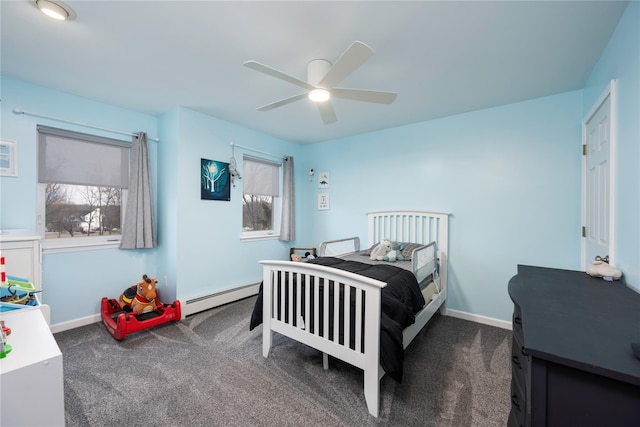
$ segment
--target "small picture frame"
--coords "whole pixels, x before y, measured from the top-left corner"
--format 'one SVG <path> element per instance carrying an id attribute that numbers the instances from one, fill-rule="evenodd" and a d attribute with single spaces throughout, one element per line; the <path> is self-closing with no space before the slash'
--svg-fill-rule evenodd
<path id="1" fill-rule="evenodd" d="M 328 172 L 320 172 L 318 175 L 318 188 L 329 188 L 330 184 L 330 173 Z"/>
<path id="2" fill-rule="evenodd" d="M 6 176 L 17 177 L 18 175 L 17 143 L 14 141 L 0 140 L 0 176 Z"/>
<path id="3" fill-rule="evenodd" d="M 322 194 L 318 194 L 318 210 L 329 210 L 330 206 L 330 201 L 329 194 L 325 193 L 320 193 Z"/>

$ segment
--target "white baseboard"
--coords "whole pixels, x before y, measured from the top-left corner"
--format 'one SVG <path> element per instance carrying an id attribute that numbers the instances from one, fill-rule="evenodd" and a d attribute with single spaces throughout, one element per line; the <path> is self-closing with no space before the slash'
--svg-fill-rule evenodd
<path id="1" fill-rule="evenodd" d="M 246 298 L 258 294 L 260 283 L 254 283 L 243 286 L 224 291 L 187 300 L 181 305 L 183 318 L 189 315 L 210 309 L 215 307 Z"/>
<path id="2" fill-rule="evenodd" d="M 101 322 L 101 318 L 100 314 L 96 314 L 84 317 L 65 322 L 63 322 L 51 325 L 50 328 L 51 332 L 54 333 L 60 332 L 76 328 L 98 322 Z"/>
<path id="3" fill-rule="evenodd" d="M 511 322 L 489 317 L 447 308 L 445 311 L 444 315 L 471 321 L 496 327 L 509 330 L 512 330 L 512 324 Z"/>

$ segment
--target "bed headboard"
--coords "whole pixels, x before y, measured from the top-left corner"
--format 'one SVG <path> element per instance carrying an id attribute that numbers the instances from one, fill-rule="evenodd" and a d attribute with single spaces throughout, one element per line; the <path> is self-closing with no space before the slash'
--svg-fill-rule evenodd
<path id="1" fill-rule="evenodd" d="M 423 211 L 380 211 L 367 214 L 368 218 L 368 248 L 386 238 L 388 238 L 395 241 L 426 244 L 435 240 L 439 251 L 448 253 L 448 222 L 449 214 Z"/>

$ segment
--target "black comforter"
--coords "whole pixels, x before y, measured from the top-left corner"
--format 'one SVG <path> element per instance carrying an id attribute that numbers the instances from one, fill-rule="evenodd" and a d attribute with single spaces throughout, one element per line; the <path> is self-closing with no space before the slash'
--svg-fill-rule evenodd
<path id="1" fill-rule="evenodd" d="M 340 269 L 385 282 L 387 286 L 383 288 L 381 293 L 382 307 L 380 341 L 380 362 L 382 367 L 388 375 L 396 381 L 401 382 L 403 373 L 403 330 L 415 322 L 415 315 L 424 307 L 425 302 L 416 279 L 411 272 L 389 264 L 368 264 L 331 257 L 320 257 L 307 262 Z M 262 285 L 251 318 L 250 331 L 262 323 Z"/>

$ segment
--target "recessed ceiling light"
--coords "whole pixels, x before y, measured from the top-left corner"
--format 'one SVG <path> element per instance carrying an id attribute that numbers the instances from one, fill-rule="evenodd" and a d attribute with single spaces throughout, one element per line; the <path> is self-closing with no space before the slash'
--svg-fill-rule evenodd
<path id="1" fill-rule="evenodd" d="M 59 20 L 73 20 L 76 16 L 72 9 L 68 6 L 63 3 L 58 1 L 44 0 L 36 0 L 36 4 L 39 10 L 48 16 L 54 19 Z"/>

